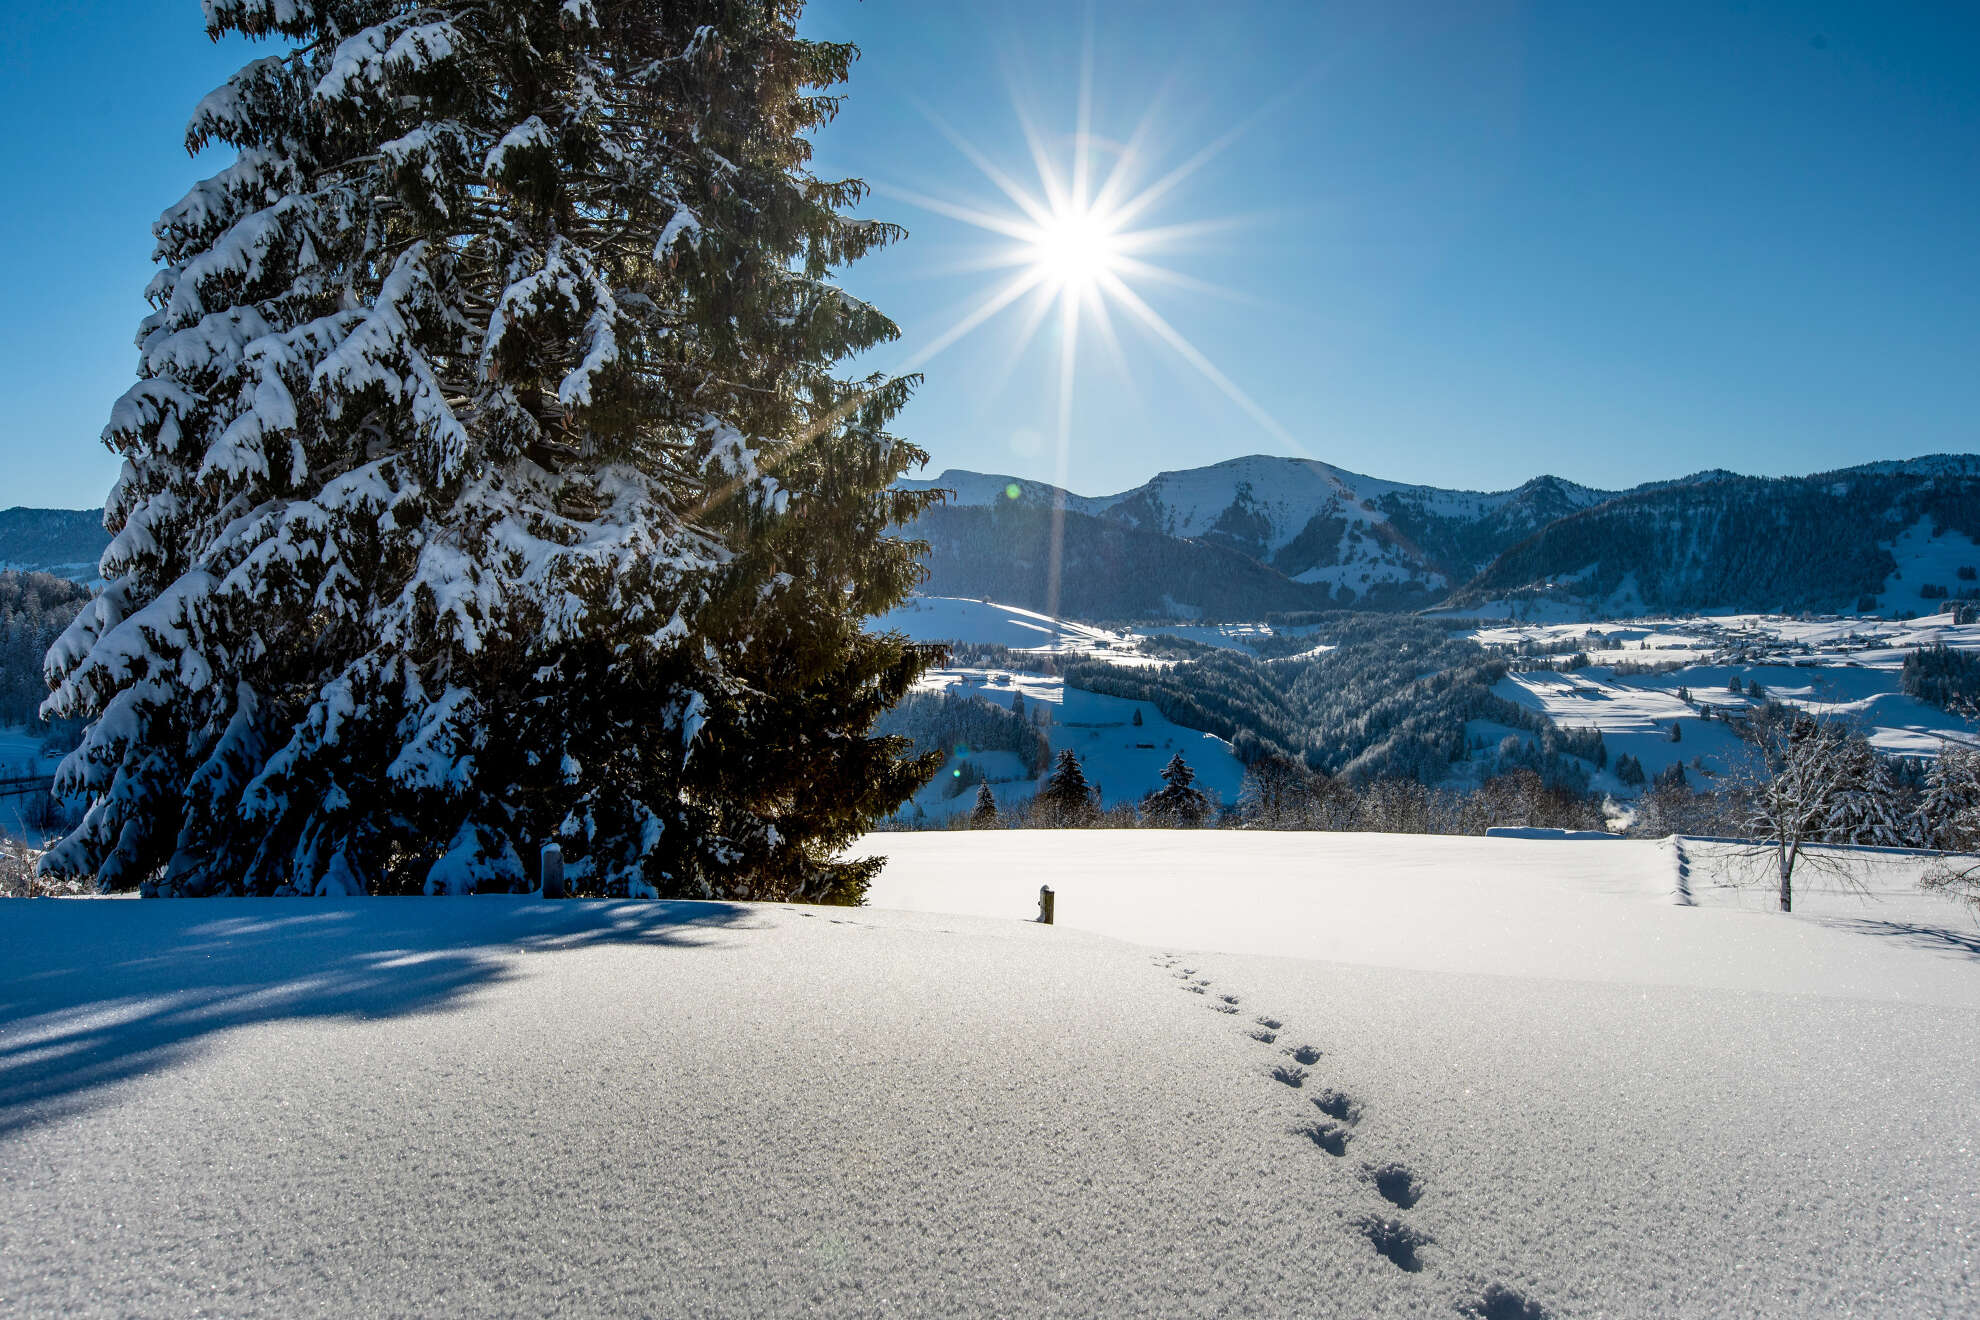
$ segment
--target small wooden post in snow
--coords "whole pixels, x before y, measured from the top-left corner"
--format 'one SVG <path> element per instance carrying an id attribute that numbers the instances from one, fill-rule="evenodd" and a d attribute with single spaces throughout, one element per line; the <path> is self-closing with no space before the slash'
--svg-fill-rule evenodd
<path id="1" fill-rule="evenodd" d="M 1043 924 L 1054 924 L 1055 891 L 1048 885 L 1041 886 L 1039 898 L 1039 912 L 1038 921 Z"/>
<path id="2" fill-rule="evenodd" d="M 545 899 L 559 899 L 565 896 L 563 861 L 559 844 L 552 842 L 544 845 L 541 852 L 541 896 Z"/>

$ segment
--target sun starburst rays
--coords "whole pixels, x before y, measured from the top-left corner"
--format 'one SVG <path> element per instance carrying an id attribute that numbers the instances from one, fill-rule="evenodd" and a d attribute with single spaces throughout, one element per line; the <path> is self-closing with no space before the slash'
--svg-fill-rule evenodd
<path id="1" fill-rule="evenodd" d="M 1179 358 L 1282 445 L 1304 456 L 1306 448 L 1135 289 L 1137 284 L 1256 304 L 1256 297 L 1157 264 L 1153 257 L 1246 222 L 1239 218 L 1204 218 L 1156 224 L 1142 223 L 1258 120 L 1255 114 L 1166 170 L 1153 170 L 1154 111 L 1144 115 L 1124 144 L 1103 143 L 1093 134 L 1093 50 L 1088 35 L 1069 150 L 1061 160 L 1036 120 L 1014 97 L 1018 128 L 1037 178 L 1027 186 L 925 106 L 924 116 L 1004 199 L 1006 206 L 993 209 L 894 186 L 875 185 L 875 192 L 1004 240 L 951 266 L 949 270 L 1010 271 L 986 291 L 953 311 L 953 318 L 897 368 L 905 374 L 1015 306 L 1019 323 L 1001 374 L 1007 376 L 1049 323 L 1056 329 L 1055 482 L 1063 491 L 1069 475 L 1082 334 L 1093 334 L 1120 378 L 1132 380 L 1119 326 L 1132 325 Z M 1057 615 L 1064 508 L 1053 509 L 1047 612 Z M 1096 157 L 1104 151 L 1114 157 L 1103 171 Z"/>
<path id="2" fill-rule="evenodd" d="M 920 365 L 1030 295 L 1012 352 L 1013 362 L 1051 321 L 1062 339 L 1075 341 L 1088 326 L 1104 340 L 1111 366 L 1124 369 L 1126 359 L 1111 311 L 1116 311 L 1174 353 L 1279 441 L 1303 453 L 1291 434 L 1134 289 L 1139 283 L 1239 302 L 1257 302 L 1251 295 L 1168 268 L 1151 259 L 1164 251 L 1245 223 L 1238 217 L 1206 218 L 1152 225 L 1135 223 L 1231 146 L 1250 121 L 1228 131 L 1139 187 L 1133 178 L 1148 176 L 1154 116 L 1145 114 L 1104 171 L 1097 168 L 1089 50 L 1083 64 L 1070 151 L 1060 160 L 1034 117 L 1014 101 L 1018 126 L 1037 179 L 1028 187 L 925 106 L 925 117 L 1008 203 L 1008 211 L 968 204 L 897 186 L 876 185 L 875 192 L 1008 241 L 952 264 L 949 270 L 1015 271 L 965 306 L 900 369 Z M 1071 405 L 1077 382 L 1077 349 L 1062 341 L 1058 372 L 1061 458 L 1069 452 Z"/>

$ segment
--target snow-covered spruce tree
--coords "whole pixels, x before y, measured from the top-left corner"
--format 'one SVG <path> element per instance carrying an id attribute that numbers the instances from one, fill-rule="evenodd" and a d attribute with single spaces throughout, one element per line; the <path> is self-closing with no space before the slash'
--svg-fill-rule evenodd
<path id="1" fill-rule="evenodd" d="M 887 318 L 833 286 L 830 272 L 899 233 L 845 214 L 862 185 L 813 177 L 806 134 L 831 116 L 854 49 L 795 37 L 799 0 L 487 0 L 433 7 L 396 0 L 204 0 L 209 29 L 294 45 L 250 64 L 197 106 L 188 149 L 224 142 L 239 154 L 162 216 L 138 383 L 116 404 L 105 439 L 127 462 L 106 507 L 105 589 L 49 653 L 50 713 L 90 720 L 58 782 L 92 801 L 84 822 L 48 854 L 48 870 L 163 894 L 525 889 L 536 843 L 559 838 L 579 892 L 855 900 L 875 864 L 833 862 L 836 851 L 933 773 L 868 728 L 925 665 L 921 650 L 860 628 L 917 581 L 916 548 L 887 534 L 925 504 L 889 485 L 923 455 L 883 431 L 911 382 L 836 379 L 832 364 L 896 333 Z"/>
<path id="2" fill-rule="evenodd" d="M 994 796 L 988 782 L 979 785 L 970 820 L 972 827 L 979 828 L 992 828 L 998 823 L 999 815 Z"/>
<path id="3" fill-rule="evenodd" d="M 1832 842 L 1878 846 L 1901 846 L 1906 838 L 1898 798 L 1898 787 L 1887 761 L 1862 737 L 1848 737 L 1838 752 L 1846 762 L 1845 776 L 1830 805 L 1825 837 Z"/>
<path id="4" fill-rule="evenodd" d="M 1091 825 L 1099 816 L 1095 791 L 1087 779 L 1077 755 L 1070 749 L 1063 749 L 1059 754 L 1045 785 L 1034 797 L 1034 813 L 1046 828 L 1081 827 Z"/>
<path id="5" fill-rule="evenodd" d="M 1943 746 L 1927 773 L 1916 812 L 1915 834 L 1926 847 L 1950 851 L 1967 851 L 1980 842 L 1980 753 L 1949 743 Z"/>
<path id="6" fill-rule="evenodd" d="M 1187 765 L 1180 753 L 1176 753 L 1161 774 L 1165 787 L 1146 796 L 1142 804 L 1143 811 L 1152 823 L 1172 827 L 1196 827 L 1202 825 L 1210 813 L 1210 803 L 1205 794 L 1195 786 L 1195 774 Z"/>

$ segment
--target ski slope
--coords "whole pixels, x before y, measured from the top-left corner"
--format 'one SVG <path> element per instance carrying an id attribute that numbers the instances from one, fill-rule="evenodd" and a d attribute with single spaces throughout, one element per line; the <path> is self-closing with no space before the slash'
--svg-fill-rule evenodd
<path id="1" fill-rule="evenodd" d="M 1907 895 L 1894 872 L 1878 902 L 1810 899 L 1795 917 L 1712 905 L 1696 859 L 1682 887 L 1677 848 L 1648 843 L 1088 831 L 877 835 L 863 846 L 892 855 L 866 910 L 690 903 L 544 903 L 529 899 L 16 901 L 0 919 L 0 1287 L 9 1314 L 630 1314 L 728 1316 L 1202 1315 L 1662 1317 L 1955 1316 L 1971 1303 L 1980 1224 L 1980 942 L 1966 914 Z M 1057 889 L 1060 926 L 1028 923 L 1039 882 Z"/>

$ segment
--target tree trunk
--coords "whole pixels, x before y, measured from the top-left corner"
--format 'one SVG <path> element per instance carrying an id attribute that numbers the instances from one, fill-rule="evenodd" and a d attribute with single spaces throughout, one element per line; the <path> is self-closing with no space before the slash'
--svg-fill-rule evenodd
<path id="1" fill-rule="evenodd" d="M 1779 889 L 1779 898 L 1780 910 L 1785 913 L 1792 910 L 1792 890 L 1791 877 L 1795 859 L 1795 849 L 1784 845 L 1778 849 Z"/>

